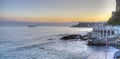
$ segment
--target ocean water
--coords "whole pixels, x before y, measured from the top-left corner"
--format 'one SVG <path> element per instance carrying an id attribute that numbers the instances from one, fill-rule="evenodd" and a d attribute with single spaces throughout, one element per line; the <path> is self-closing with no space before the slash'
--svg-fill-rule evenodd
<path id="1" fill-rule="evenodd" d="M 88 57 L 92 54 L 91 53 L 95 52 L 98 47 L 92 46 L 87 46 L 85 41 L 68 41 L 60 40 L 60 36 L 61 37 L 68 34 L 80 34 L 82 35 L 87 33 L 88 32 L 92 31 L 92 28 L 79 28 L 63 27 L 57 27 L 53 26 L 55 27 L 41 26 L 37 26 L 39 27 L 0 27 L 0 59 L 85 59 L 90 58 Z M 100 53 L 104 52 L 102 51 L 104 50 L 99 50 Z M 100 49 L 104 49 L 104 47 L 99 47 Z"/>

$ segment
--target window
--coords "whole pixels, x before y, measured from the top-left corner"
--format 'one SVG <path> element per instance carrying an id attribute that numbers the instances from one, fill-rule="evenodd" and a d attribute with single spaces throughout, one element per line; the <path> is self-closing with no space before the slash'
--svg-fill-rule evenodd
<path id="1" fill-rule="evenodd" d="M 114 31 L 112 31 L 112 35 L 114 35 Z"/>

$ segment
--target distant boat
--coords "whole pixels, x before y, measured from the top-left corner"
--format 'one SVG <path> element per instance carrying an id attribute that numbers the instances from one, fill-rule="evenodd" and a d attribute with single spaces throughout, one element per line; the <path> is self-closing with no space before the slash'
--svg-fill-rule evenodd
<path id="1" fill-rule="evenodd" d="M 34 25 L 30 25 L 27 27 L 37 27 Z"/>

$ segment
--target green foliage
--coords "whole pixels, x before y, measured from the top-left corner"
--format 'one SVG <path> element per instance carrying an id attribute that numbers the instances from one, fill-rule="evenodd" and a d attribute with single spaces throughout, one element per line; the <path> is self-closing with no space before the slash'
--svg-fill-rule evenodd
<path id="1" fill-rule="evenodd" d="M 120 12 L 116 12 L 113 18 L 110 19 L 107 23 L 107 25 L 111 25 L 115 26 L 116 25 L 120 25 Z"/>
<path id="2" fill-rule="evenodd" d="M 120 20 L 111 20 L 113 21 L 108 21 L 108 25 L 120 25 Z"/>

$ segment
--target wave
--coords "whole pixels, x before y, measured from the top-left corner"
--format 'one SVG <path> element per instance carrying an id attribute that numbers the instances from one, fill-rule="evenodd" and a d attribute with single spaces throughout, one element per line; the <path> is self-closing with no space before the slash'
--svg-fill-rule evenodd
<path id="1" fill-rule="evenodd" d="M 54 42 L 56 41 L 50 41 L 48 42 L 47 40 L 47 42 L 36 44 L 24 46 L 21 46 L 11 50 L 6 51 L 8 52 L 17 51 L 23 51 L 29 49 L 29 50 L 35 48 L 39 48 L 43 45 L 49 44 Z"/>

